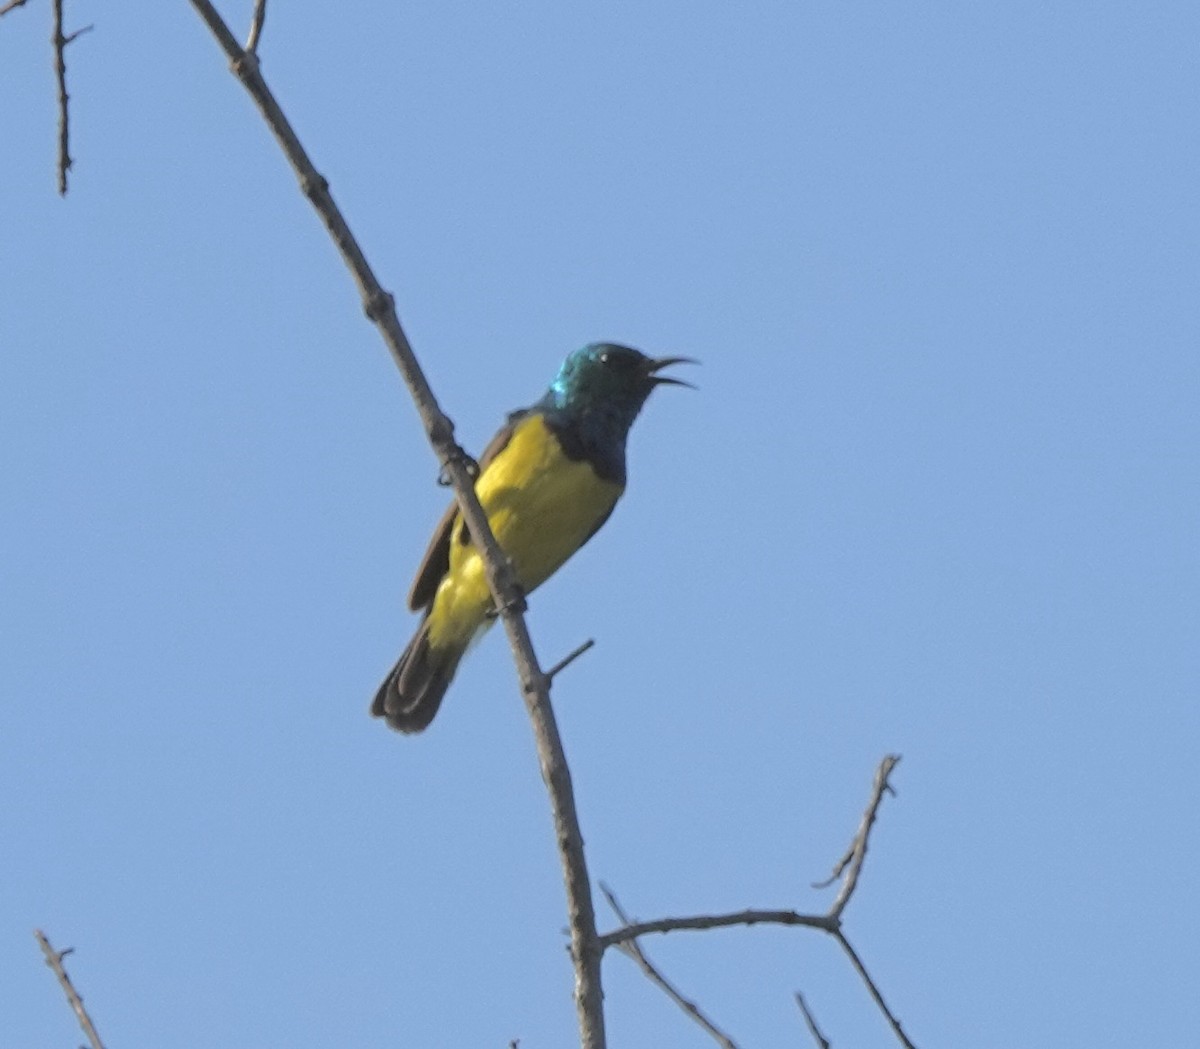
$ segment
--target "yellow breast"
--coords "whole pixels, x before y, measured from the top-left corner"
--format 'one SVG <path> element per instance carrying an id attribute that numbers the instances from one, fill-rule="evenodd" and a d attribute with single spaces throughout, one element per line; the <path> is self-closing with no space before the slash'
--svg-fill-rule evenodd
<path id="1" fill-rule="evenodd" d="M 508 444 L 487 466 L 476 483 L 476 491 L 496 537 L 512 563 L 518 579 L 527 594 L 540 585 L 578 550 L 613 508 L 624 487 L 598 477 L 589 462 L 569 460 L 540 415 L 532 415 L 519 422 Z M 482 626 L 492 603 L 481 560 L 474 545 L 459 543 L 457 523 L 452 533 L 449 571 L 440 585 L 431 614 L 431 627 L 437 636 L 461 638 L 471 636 Z"/>

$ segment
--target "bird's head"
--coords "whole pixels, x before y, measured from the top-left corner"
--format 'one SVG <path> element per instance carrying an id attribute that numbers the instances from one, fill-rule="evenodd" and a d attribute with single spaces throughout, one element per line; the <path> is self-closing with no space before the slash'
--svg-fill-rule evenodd
<path id="1" fill-rule="evenodd" d="M 587 416 L 604 418 L 623 438 L 652 390 L 659 385 L 691 386 L 682 380 L 659 374 L 660 370 L 675 363 L 696 363 L 688 357 L 651 358 L 632 348 L 610 343 L 592 343 L 566 357 L 543 402 L 561 413 L 579 418 Z"/>

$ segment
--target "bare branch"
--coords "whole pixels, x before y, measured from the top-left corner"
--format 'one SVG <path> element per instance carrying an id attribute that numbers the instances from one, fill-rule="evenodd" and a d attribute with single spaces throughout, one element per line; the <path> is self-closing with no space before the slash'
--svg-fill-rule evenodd
<path id="1" fill-rule="evenodd" d="M 801 993 L 797 991 L 794 996 L 798 1006 L 802 1013 L 808 1028 L 813 1038 L 821 1049 L 831 1049 L 831 1044 L 821 1032 Z"/>
<path id="2" fill-rule="evenodd" d="M 54 47 L 55 66 L 58 94 L 59 127 L 57 173 L 57 183 L 60 196 L 65 196 L 67 192 L 67 173 L 73 164 L 69 151 L 69 114 L 68 107 L 69 97 L 66 86 L 65 48 L 79 36 L 93 28 L 91 24 L 68 35 L 63 34 L 63 0 L 53 0 L 53 18 L 52 43 Z M 0 11 L 1 16 L 6 11 Z"/>
<path id="3" fill-rule="evenodd" d="M 261 36 L 265 21 L 266 9 L 266 0 L 256 0 L 253 12 L 251 27 L 245 48 L 246 52 L 252 53 L 256 52 Z"/>
<path id="4" fill-rule="evenodd" d="M 900 755 L 885 755 L 876 770 L 872 794 L 859 827 L 846 853 L 835 865 L 830 878 L 823 882 L 814 884 L 813 888 L 825 888 L 845 873 L 845 878 L 829 913 L 830 917 L 840 922 L 840 918 L 855 890 L 867 852 L 869 835 L 885 793 L 895 794 L 888 781 L 889 776 L 901 759 Z"/>
<path id="5" fill-rule="evenodd" d="M 259 0 L 247 49 L 243 50 L 208 0 L 190 0 L 230 60 L 232 70 L 253 98 L 300 180 L 301 189 L 327 227 L 357 283 L 367 316 L 377 325 L 411 393 L 443 473 L 453 485 L 459 508 L 483 557 L 488 583 L 512 646 L 523 693 L 535 736 L 542 773 L 550 794 L 567 895 L 577 1010 L 583 1049 L 603 1049 L 605 1042 L 600 966 L 604 949 L 621 944 L 691 1016 L 700 1012 L 660 977 L 634 942 L 638 936 L 654 932 L 764 923 L 810 926 L 836 935 L 905 1045 L 911 1046 L 840 930 L 841 914 L 855 889 L 865 856 L 869 833 L 898 757 L 885 757 L 876 776 L 876 790 L 847 856 L 836 866 L 833 878 L 848 874 L 828 915 L 802 915 L 792 911 L 746 911 L 735 914 L 629 924 L 603 937 L 597 936 L 592 898 L 570 776 L 549 699 L 550 679 L 586 650 L 586 644 L 546 674 L 540 670 L 522 614 L 524 600 L 511 566 L 498 545 L 474 491 L 473 460 L 455 443 L 453 425 L 440 408 L 418 364 L 395 311 L 394 299 L 378 282 L 330 192 L 327 180 L 316 170 L 263 78 L 255 51 L 266 6 Z M 726 1037 L 704 1019 L 700 1020 L 719 1038 Z"/>
<path id="6" fill-rule="evenodd" d="M 619 928 L 598 937 L 601 951 L 616 945 L 626 951 L 642 935 L 683 930 L 703 930 L 723 927 L 771 924 L 816 928 L 831 935 L 839 942 L 867 987 L 873 999 L 906 1049 L 915 1049 L 888 1007 L 874 982 L 842 931 L 842 915 L 856 888 L 868 848 L 868 840 L 884 795 L 894 792 L 887 780 L 900 760 L 899 755 L 886 755 L 876 769 L 872 793 L 858 829 L 846 854 L 836 864 L 831 878 L 815 888 L 826 887 L 842 876 L 843 881 L 833 905 L 825 915 L 800 914 L 792 910 L 750 910 L 720 915 L 706 915 L 641 922 L 629 922 L 616 906 L 608 890 L 604 890 L 624 924 Z M 797 994 L 797 1002 L 810 1024 L 810 1030 L 827 1049 L 828 1045 L 817 1029 L 801 996 Z"/>
<path id="7" fill-rule="evenodd" d="M 53 23 L 51 41 L 53 46 L 59 118 L 58 127 L 57 188 L 61 197 L 67 194 L 67 173 L 73 164 L 69 151 L 69 114 L 68 107 L 69 97 L 66 86 L 65 48 L 79 36 L 94 28 L 90 25 L 69 34 L 63 32 L 63 0 L 52 0 Z M 8 0 L 0 9 L 0 18 L 23 5 L 28 0 Z"/>
<path id="8" fill-rule="evenodd" d="M 522 594 L 510 564 L 497 543 L 474 491 L 469 458 L 454 440 L 453 424 L 442 412 L 418 364 L 396 314 L 393 296 L 382 288 L 330 193 L 327 180 L 316 170 L 262 76 L 256 54 L 243 50 L 209 0 L 190 1 L 229 59 L 233 71 L 256 103 L 300 180 L 301 189 L 320 216 L 357 282 L 366 314 L 377 325 L 411 393 L 442 470 L 452 482 L 459 508 L 483 559 L 488 583 L 514 652 L 524 700 L 532 724 L 542 775 L 550 794 L 557 842 L 566 886 L 578 1018 L 583 1049 L 603 1049 L 605 1042 L 600 948 L 582 838 L 569 771 L 549 697 L 549 679 L 540 669 L 521 611 Z"/>
<path id="9" fill-rule="evenodd" d="M 694 1002 L 684 997 L 661 973 L 649 960 L 635 939 L 630 939 L 620 943 L 618 948 L 635 960 L 647 977 L 661 989 L 692 1019 L 700 1026 L 724 1049 L 738 1049 L 737 1045 L 701 1011 Z M 601 882 L 601 890 L 620 921 L 628 928 L 631 923 L 612 891 Z"/>
<path id="10" fill-rule="evenodd" d="M 801 914 L 793 910 L 774 910 L 752 909 L 726 914 L 671 918 L 629 924 L 599 937 L 599 943 L 602 950 L 644 935 L 682 930 L 701 930 L 742 925 L 769 924 L 812 927 L 836 935 L 841 927 L 841 915 L 854 891 L 865 859 L 870 831 L 875 821 L 883 795 L 894 792 L 887 779 L 901 758 L 897 755 L 886 755 L 876 770 L 873 792 L 859 828 L 846 855 L 838 862 L 830 879 L 813 887 L 824 888 L 845 873 L 846 878 L 830 911 L 824 915 Z"/>
<path id="11" fill-rule="evenodd" d="M 41 929 L 35 929 L 34 934 L 45 957 L 46 963 L 55 974 L 78 1021 L 93 1049 L 105 1049 L 93 1022 L 84 1006 L 82 998 L 76 991 L 63 965 L 63 959 L 72 952 L 74 948 L 68 948 L 60 952 L 56 952 Z"/>
<path id="12" fill-rule="evenodd" d="M 703 915 L 680 918 L 669 918 L 629 924 L 599 937 L 601 949 L 619 945 L 643 935 L 686 930 L 695 931 L 736 926 L 748 926 L 760 924 L 769 924 L 810 927 L 829 933 L 836 932 L 838 922 L 827 915 L 815 915 L 801 914 L 791 910 L 752 910 L 716 915 Z"/>
<path id="13" fill-rule="evenodd" d="M 881 994 L 856 952 L 843 933 L 839 930 L 833 934 L 850 959 L 853 966 L 864 982 L 872 998 L 889 1023 L 901 1044 L 907 1049 L 916 1049 L 903 1030 L 901 1024 L 888 1007 Z"/>
<path id="14" fill-rule="evenodd" d="M 552 667 L 546 671 L 546 677 L 552 681 L 558 674 L 595 645 L 594 639 L 589 639 L 580 645 Z"/>

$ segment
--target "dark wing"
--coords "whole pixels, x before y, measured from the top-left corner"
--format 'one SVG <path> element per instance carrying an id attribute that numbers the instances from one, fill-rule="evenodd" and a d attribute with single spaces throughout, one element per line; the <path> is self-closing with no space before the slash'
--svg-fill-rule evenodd
<path id="1" fill-rule="evenodd" d="M 409 608 L 415 611 L 427 608 L 431 604 L 441 582 L 449 569 L 451 537 L 458 514 L 457 502 L 452 501 L 436 527 L 424 557 L 418 569 L 408 597 Z M 517 423 L 531 413 L 529 409 L 511 412 L 505 424 L 497 433 L 487 447 L 478 461 L 479 470 L 481 474 L 508 444 Z M 469 537 L 464 524 L 460 531 L 460 541 L 465 543 Z"/>

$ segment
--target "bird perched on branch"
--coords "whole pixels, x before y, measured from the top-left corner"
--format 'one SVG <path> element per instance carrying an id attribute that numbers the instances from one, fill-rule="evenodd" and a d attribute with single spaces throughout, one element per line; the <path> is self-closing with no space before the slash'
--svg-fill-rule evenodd
<path id="1" fill-rule="evenodd" d="M 544 396 L 531 407 L 514 412 L 481 456 L 475 489 L 495 537 L 511 562 L 520 585 L 527 594 L 547 579 L 600 528 L 610 515 L 626 484 L 625 446 L 629 430 L 651 391 L 658 385 L 691 385 L 658 373 L 669 365 L 693 361 L 684 357 L 651 358 L 625 346 L 595 342 L 568 356 Z M 429 726 L 467 648 L 494 620 L 494 604 L 480 555 L 454 502 L 436 528 L 409 594 L 409 608 L 425 612 L 416 634 L 376 694 L 371 711 L 400 732 L 417 733 Z"/>

